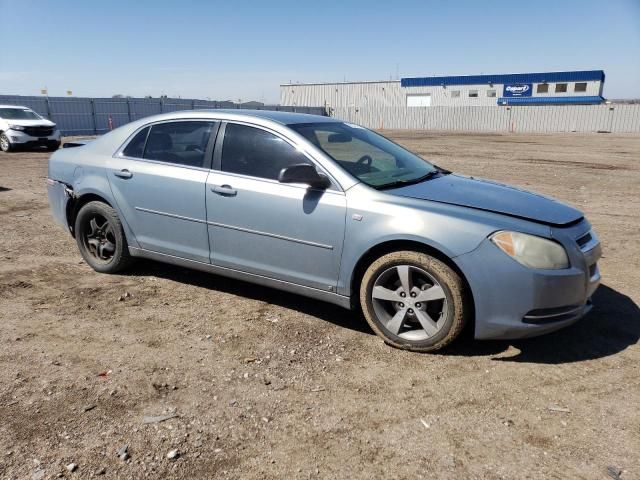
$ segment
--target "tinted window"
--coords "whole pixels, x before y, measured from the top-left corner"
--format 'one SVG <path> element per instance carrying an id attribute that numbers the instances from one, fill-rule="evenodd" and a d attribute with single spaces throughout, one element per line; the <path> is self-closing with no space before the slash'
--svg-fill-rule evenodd
<path id="1" fill-rule="evenodd" d="M 138 158 L 142 158 L 147 137 L 149 131 L 149 127 L 142 130 L 136 134 L 123 151 L 123 155 L 129 157 Z"/>
<path id="2" fill-rule="evenodd" d="M 226 128 L 222 152 L 221 167 L 222 171 L 270 179 L 277 179 L 281 170 L 288 166 L 304 163 L 308 164 L 312 163 L 305 156 L 279 137 L 263 130 L 247 126 L 229 123 Z"/>
<path id="3" fill-rule="evenodd" d="M 202 167 L 206 149 L 214 123 L 202 121 L 181 121 L 158 124 L 152 126 L 147 139 L 144 154 L 144 159 L 156 160 L 188 166 Z"/>
<path id="4" fill-rule="evenodd" d="M 555 92 L 558 93 L 563 93 L 567 92 L 567 84 L 565 83 L 557 83 L 555 87 Z"/>
<path id="5" fill-rule="evenodd" d="M 586 92 L 587 88 L 587 83 L 585 82 L 581 82 L 579 83 L 575 83 L 574 90 L 576 92 Z"/>
<path id="6" fill-rule="evenodd" d="M 545 83 L 546 84 L 538 84 L 537 87 L 537 93 L 548 93 L 549 89 L 549 85 Z"/>

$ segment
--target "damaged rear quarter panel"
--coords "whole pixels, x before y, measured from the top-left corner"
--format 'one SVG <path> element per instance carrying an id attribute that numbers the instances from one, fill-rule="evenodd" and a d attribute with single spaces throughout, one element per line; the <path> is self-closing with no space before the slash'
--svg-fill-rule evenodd
<path id="1" fill-rule="evenodd" d="M 87 195 L 95 195 L 105 200 L 111 207 L 115 209 L 122 223 L 129 246 L 138 247 L 137 242 L 133 233 L 114 199 L 108 179 L 106 166 L 111 157 L 95 151 L 89 146 L 60 150 L 49 158 L 49 178 L 59 183 L 49 187 L 49 199 L 54 217 L 58 223 L 68 226 L 68 213 L 76 208 L 72 205 L 68 205 L 68 201 L 77 202 Z M 65 193 L 65 184 L 71 193 Z"/>

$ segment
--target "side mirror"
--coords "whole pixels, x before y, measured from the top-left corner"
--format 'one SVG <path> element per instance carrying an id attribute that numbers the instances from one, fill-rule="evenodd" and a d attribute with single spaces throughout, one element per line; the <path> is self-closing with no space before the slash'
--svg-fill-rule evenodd
<path id="1" fill-rule="evenodd" d="M 331 184 L 330 180 L 325 175 L 318 173 L 316 169 L 313 165 L 305 164 L 298 164 L 283 168 L 280 172 L 278 179 L 279 183 L 299 183 L 306 184 L 313 188 L 324 189 L 328 188 Z"/>

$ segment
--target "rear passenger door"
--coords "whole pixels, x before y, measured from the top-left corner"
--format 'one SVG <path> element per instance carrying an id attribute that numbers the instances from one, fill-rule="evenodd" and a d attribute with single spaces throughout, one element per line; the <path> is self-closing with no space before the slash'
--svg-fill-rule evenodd
<path id="1" fill-rule="evenodd" d="M 158 253 L 209 263 L 209 245 L 206 221 L 205 194 L 205 185 L 210 166 L 215 136 L 218 126 L 218 122 L 199 120 L 181 120 L 153 124 L 138 131 L 121 151 L 113 157 L 109 172 L 109 181 L 117 203 L 141 248 Z"/>

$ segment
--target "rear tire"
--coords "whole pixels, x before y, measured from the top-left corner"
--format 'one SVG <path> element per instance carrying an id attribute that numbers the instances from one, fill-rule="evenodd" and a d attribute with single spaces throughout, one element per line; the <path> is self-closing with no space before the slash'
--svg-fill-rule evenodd
<path id="1" fill-rule="evenodd" d="M 102 273 L 116 273 L 128 267 L 133 260 L 129 253 L 127 242 L 122 224 L 115 210 L 105 203 L 98 201 L 92 201 L 82 207 L 76 217 L 74 230 L 77 244 L 83 259 L 96 271 Z"/>
<path id="2" fill-rule="evenodd" d="M 5 133 L 1 133 L 3 134 L 0 134 L 0 150 L 4 152 L 8 152 L 12 151 L 13 147 L 9 139 Z"/>
<path id="3" fill-rule="evenodd" d="M 464 328 L 468 314 L 464 294 L 464 283 L 458 274 L 443 262 L 427 254 L 413 251 L 400 251 L 387 254 L 379 258 L 370 265 L 363 276 L 360 288 L 360 302 L 364 315 L 371 328 L 388 344 L 397 348 L 420 352 L 432 352 L 443 348 L 457 338 Z"/>

